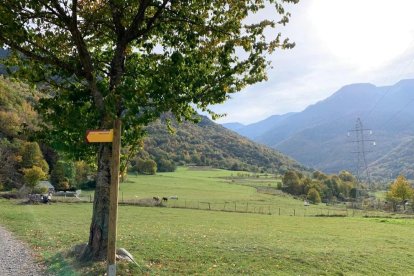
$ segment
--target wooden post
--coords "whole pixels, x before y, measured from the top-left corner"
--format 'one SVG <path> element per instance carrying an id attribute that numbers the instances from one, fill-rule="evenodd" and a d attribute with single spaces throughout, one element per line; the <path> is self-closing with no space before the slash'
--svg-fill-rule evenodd
<path id="1" fill-rule="evenodd" d="M 115 118 L 113 132 L 112 153 L 111 172 L 110 195 L 109 218 L 108 232 L 108 236 L 107 259 L 108 263 L 107 276 L 116 276 L 116 243 L 117 229 L 118 197 L 119 181 L 120 159 L 121 137 L 121 121 Z"/>

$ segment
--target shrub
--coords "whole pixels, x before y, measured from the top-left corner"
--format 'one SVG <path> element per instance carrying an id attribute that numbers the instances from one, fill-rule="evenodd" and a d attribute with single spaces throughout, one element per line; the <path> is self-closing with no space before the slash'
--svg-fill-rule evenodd
<path id="1" fill-rule="evenodd" d="M 137 161 L 136 168 L 137 166 L 137 171 L 142 174 L 155 175 L 157 170 L 157 165 L 155 161 L 149 159 L 147 160 L 140 159 Z"/>
<path id="2" fill-rule="evenodd" d="M 43 186 L 41 187 L 38 186 L 34 188 L 32 192 L 36 194 L 44 194 L 48 193 L 48 188 Z"/>
<path id="3" fill-rule="evenodd" d="M 41 168 L 37 166 L 32 166 L 34 167 L 30 168 L 23 169 L 24 179 L 28 187 L 33 188 L 34 188 L 39 181 L 43 179 L 47 176 L 45 172 Z"/>
<path id="4" fill-rule="evenodd" d="M 308 200 L 315 204 L 317 204 L 321 202 L 320 194 L 319 193 L 315 188 L 311 188 L 308 193 L 307 196 Z"/>
<path id="5" fill-rule="evenodd" d="M 160 172 L 174 172 L 176 169 L 176 165 L 172 161 L 162 158 L 157 162 L 157 171 Z"/>
<path id="6" fill-rule="evenodd" d="M 96 182 L 95 180 L 91 180 L 86 182 L 85 182 L 80 185 L 79 187 L 83 190 L 91 190 L 96 188 Z"/>

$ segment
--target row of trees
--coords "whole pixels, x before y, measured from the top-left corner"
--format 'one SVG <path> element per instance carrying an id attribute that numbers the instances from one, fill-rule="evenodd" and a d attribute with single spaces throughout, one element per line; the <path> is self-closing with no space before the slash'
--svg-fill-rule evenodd
<path id="1" fill-rule="evenodd" d="M 327 175 L 317 171 L 310 176 L 306 176 L 300 172 L 289 170 L 284 175 L 282 181 L 284 191 L 293 195 L 301 196 L 316 204 L 322 202 L 330 202 L 340 200 L 345 200 L 349 198 L 355 198 L 357 195 L 357 182 L 354 176 L 349 171 L 342 171 L 337 175 Z"/>

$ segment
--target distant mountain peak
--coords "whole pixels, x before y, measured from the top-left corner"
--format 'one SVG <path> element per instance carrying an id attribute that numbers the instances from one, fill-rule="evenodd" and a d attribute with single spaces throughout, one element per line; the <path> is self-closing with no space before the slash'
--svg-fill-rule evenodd
<path id="1" fill-rule="evenodd" d="M 330 173 L 336 173 L 341 170 L 353 170 L 356 166 L 354 161 L 356 156 L 350 152 L 355 151 L 355 143 L 351 143 L 346 135 L 347 130 L 355 128 L 355 120 L 359 117 L 363 120 L 364 126 L 374 131 L 378 135 L 368 138 L 376 140 L 378 146 L 367 155 L 368 162 L 373 164 L 372 177 L 377 180 L 391 173 L 395 175 L 402 171 L 407 172 L 411 170 L 410 176 L 414 175 L 414 171 L 406 164 L 412 164 L 411 152 L 406 141 L 414 138 L 414 109 L 410 107 L 414 101 L 414 79 L 404 79 L 392 85 L 380 86 L 369 83 L 354 83 L 342 87 L 329 97 L 310 106 L 304 110 L 279 122 L 269 124 L 265 124 L 267 119 L 241 129 L 239 133 L 256 141 L 271 146 L 292 157 L 305 165 Z M 399 167 L 393 163 L 392 159 L 396 160 L 396 154 L 387 155 L 393 158 L 381 159 L 390 152 L 399 154 L 403 160 L 404 166 Z M 255 131 L 248 132 L 247 128 L 251 128 L 257 124 L 263 126 L 261 135 L 257 136 Z M 386 166 L 384 159 L 389 161 Z"/>
<path id="2" fill-rule="evenodd" d="M 244 127 L 245 127 L 245 125 L 238 122 L 229 122 L 231 123 L 226 123 L 220 124 L 224 127 L 233 131 L 236 131 Z"/>

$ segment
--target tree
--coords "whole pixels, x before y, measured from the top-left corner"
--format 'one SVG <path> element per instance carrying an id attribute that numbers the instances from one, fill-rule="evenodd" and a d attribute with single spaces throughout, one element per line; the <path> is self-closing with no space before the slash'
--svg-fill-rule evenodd
<path id="1" fill-rule="evenodd" d="M 71 187 L 75 186 L 75 180 L 76 172 L 74 163 L 70 161 L 67 161 L 59 160 L 55 165 L 51 173 L 50 180 L 51 180 L 51 184 L 60 190 L 66 190 L 70 188 Z"/>
<path id="2" fill-rule="evenodd" d="M 170 160 L 168 160 L 164 158 L 160 158 L 157 162 L 157 171 L 160 172 L 173 172 L 176 170 L 176 166 L 174 162 Z"/>
<path id="3" fill-rule="evenodd" d="M 44 160 L 43 155 L 37 142 L 27 142 L 23 144 L 21 152 L 22 160 L 22 167 L 25 168 L 30 168 L 34 166 L 40 167 L 47 174 L 49 170 L 49 167 L 46 161 Z"/>
<path id="4" fill-rule="evenodd" d="M 138 159 L 137 163 L 136 161 L 136 166 L 137 172 L 142 173 L 140 174 L 154 175 L 156 174 L 157 168 L 157 164 L 155 161 L 148 159 L 149 160 Z"/>
<path id="5" fill-rule="evenodd" d="M 92 174 L 92 171 L 89 165 L 84 161 L 77 161 L 74 163 L 76 172 L 75 175 L 75 181 L 77 186 L 79 186 L 89 181 L 88 177 Z"/>
<path id="6" fill-rule="evenodd" d="M 19 154 L 20 142 L 16 140 L 11 142 L 6 139 L 0 139 L 0 182 L 3 182 L 5 190 L 10 190 L 14 188 L 20 188 L 22 184 L 22 177 L 23 177 L 20 166 L 21 162 L 21 157 Z"/>
<path id="7" fill-rule="evenodd" d="M 399 202 L 404 204 L 404 211 L 405 209 L 405 200 L 409 200 L 413 197 L 414 193 L 414 189 L 412 188 L 408 182 L 405 177 L 400 175 L 397 178 L 391 186 L 386 196 L 387 200 L 391 201 L 394 205 Z M 394 208 L 395 210 L 395 205 Z"/>
<path id="8" fill-rule="evenodd" d="M 177 1 L 173 0 L 109 1 L 59 0 L 46 1 L 30 0 L 24 1 L 4 0 L 0 4 L 0 43 L 14 51 L 8 60 L 16 76 L 36 84 L 50 95 L 42 101 L 43 116 L 49 127 L 44 135 L 54 148 L 67 151 L 75 156 L 89 156 L 89 161 L 97 154 L 97 182 L 89 240 L 83 258 L 99 260 L 106 258 L 108 214 L 111 144 L 103 144 L 96 146 L 85 145 L 83 138 L 86 129 L 111 128 L 115 119 L 122 120 L 122 145 L 132 145 L 142 138 L 142 127 L 169 110 L 180 122 L 184 119 L 192 120 L 197 108 L 207 112 L 209 105 L 224 102 L 231 93 L 239 91 L 246 86 L 265 80 L 269 54 L 277 48 L 290 48 L 295 45 L 277 34 L 271 39 L 265 37 L 265 32 L 287 23 L 290 15 L 283 7 L 283 3 L 297 3 L 299 0 L 238 1 Z M 251 14 L 274 6 L 274 18 L 254 22 L 245 19 Z"/>
<path id="9" fill-rule="evenodd" d="M 356 183 L 356 179 L 350 172 L 343 170 L 341 171 L 340 171 L 339 175 L 338 175 L 341 180 L 347 182 L 351 182 Z"/>
<path id="10" fill-rule="evenodd" d="M 36 186 L 39 181 L 46 178 L 48 176 L 47 175 L 43 170 L 43 169 L 37 166 L 33 166 L 32 168 L 27 168 L 23 169 L 24 179 L 27 186 L 32 189 Z"/>
<path id="11" fill-rule="evenodd" d="M 317 204 L 321 202 L 321 200 L 319 192 L 315 188 L 311 188 L 308 192 L 307 195 L 307 199 L 311 201 L 312 203 Z"/>
<path id="12" fill-rule="evenodd" d="M 301 180 L 295 171 L 289 171 L 285 173 L 283 179 L 282 178 L 283 185 L 284 185 L 287 192 L 294 195 L 299 195 L 303 193 L 303 186 L 301 182 Z"/>

